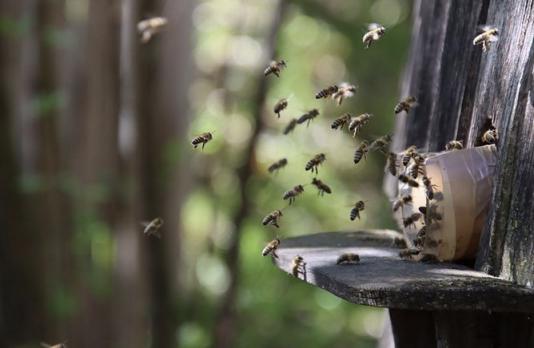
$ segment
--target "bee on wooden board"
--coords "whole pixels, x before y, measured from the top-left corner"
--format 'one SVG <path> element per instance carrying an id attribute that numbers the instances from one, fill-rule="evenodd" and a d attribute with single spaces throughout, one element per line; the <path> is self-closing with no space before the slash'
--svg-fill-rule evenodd
<path id="1" fill-rule="evenodd" d="M 394 201 L 393 200 L 392 206 L 393 212 L 395 212 L 402 207 L 406 205 L 411 204 L 413 200 L 411 195 L 404 195 L 406 196 L 401 196 L 401 197 Z"/>
<path id="2" fill-rule="evenodd" d="M 416 146 L 413 145 L 409 147 L 402 152 L 402 163 L 405 168 L 409 163 L 410 160 L 417 154 L 417 150 Z"/>
<path id="3" fill-rule="evenodd" d="M 303 124 L 301 123 L 307 122 L 307 126 L 309 126 L 309 123 L 315 118 L 319 115 L 319 111 L 316 109 L 312 109 L 298 118 L 297 121 L 298 124 Z"/>
<path id="4" fill-rule="evenodd" d="M 202 144 L 202 149 L 204 149 L 205 144 L 206 144 L 213 139 L 213 137 L 212 133 L 208 132 L 205 133 L 203 133 L 193 138 L 191 142 L 191 143 L 195 149 L 196 147 L 197 149 L 198 145 Z"/>
<path id="5" fill-rule="evenodd" d="M 403 224 L 405 228 L 407 228 L 415 224 L 422 216 L 422 214 L 420 213 L 414 213 L 412 214 L 406 218 L 403 219 Z"/>
<path id="6" fill-rule="evenodd" d="M 419 187 L 419 183 L 415 180 L 411 178 L 404 174 L 400 174 L 398 177 L 399 181 L 400 181 L 405 184 L 407 184 L 411 187 Z"/>
<path id="7" fill-rule="evenodd" d="M 141 43 L 148 43 L 152 37 L 154 35 L 161 31 L 162 28 L 167 25 L 168 21 L 166 18 L 160 17 L 154 17 L 140 21 L 137 25 L 137 29 L 141 37 Z"/>
<path id="8" fill-rule="evenodd" d="M 410 175 L 415 179 L 417 178 L 419 174 L 424 175 L 425 175 L 425 173 L 424 162 L 425 160 L 421 155 L 417 154 L 412 157 L 414 162 L 411 167 L 410 170 Z"/>
<path id="9" fill-rule="evenodd" d="M 386 28 L 381 25 L 376 23 L 372 23 L 368 25 L 367 30 L 362 39 L 365 49 L 369 48 L 373 42 L 378 41 L 385 33 Z"/>
<path id="10" fill-rule="evenodd" d="M 300 255 L 296 255 L 292 261 L 291 268 L 293 276 L 298 278 L 301 273 L 305 279 L 306 277 L 306 264 L 303 259 Z"/>
<path id="11" fill-rule="evenodd" d="M 448 151 L 457 150 L 461 150 L 463 149 L 463 145 L 461 140 L 450 140 L 445 146 L 445 150 Z"/>
<path id="12" fill-rule="evenodd" d="M 345 253 L 341 255 L 340 255 L 337 260 L 336 263 L 337 265 L 346 264 L 355 264 L 360 262 L 360 258 L 358 254 L 352 253 Z"/>
<path id="13" fill-rule="evenodd" d="M 395 114 L 398 114 L 404 111 L 407 113 L 414 107 L 417 106 L 417 100 L 414 96 L 409 96 L 402 100 L 397 104 L 396 105 L 394 109 Z"/>
<path id="14" fill-rule="evenodd" d="M 316 186 L 318 190 L 318 194 L 323 197 L 324 193 L 330 194 L 332 193 L 331 188 L 322 181 L 316 178 L 313 178 L 312 181 L 312 185 Z"/>
<path id="15" fill-rule="evenodd" d="M 271 74 L 273 74 L 277 77 L 279 77 L 282 70 L 287 67 L 286 61 L 282 60 L 276 61 L 274 60 L 270 62 L 268 67 L 264 70 L 264 75 L 267 76 Z"/>
<path id="16" fill-rule="evenodd" d="M 337 102 L 338 106 L 341 105 L 344 99 L 351 97 L 356 93 L 357 87 L 354 85 L 344 82 L 339 85 L 338 86 L 338 90 L 332 96 L 333 99 Z"/>
<path id="17" fill-rule="evenodd" d="M 271 173 L 276 172 L 287 165 L 288 162 L 286 158 L 282 158 L 269 166 L 268 168 L 268 172 Z"/>
<path id="18" fill-rule="evenodd" d="M 349 124 L 349 131 L 353 132 L 353 137 L 357 137 L 356 136 L 359 131 L 369 120 L 372 116 L 372 115 L 368 113 L 364 113 L 355 117 Z"/>
<path id="19" fill-rule="evenodd" d="M 425 187 L 427 199 L 431 200 L 434 199 L 434 189 L 438 186 L 431 183 L 431 179 L 426 176 L 426 175 L 422 177 L 423 184 Z"/>
<path id="20" fill-rule="evenodd" d="M 144 232 L 143 230 L 144 235 L 151 236 L 155 236 L 159 238 L 161 238 L 160 230 L 164 223 L 163 219 L 159 217 L 156 218 L 149 222 L 142 223 L 142 226 L 144 226 Z"/>
<path id="21" fill-rule="evenodd" d="M 318 166 L 322 164 L 326 159 L 325 153 L 321 153 L 316 155 L 311 159 L 309 160 L 305 166 L 305 170 L 308 171 L 310 170 L 313 174 L 314 171 L 317 175 L 318 173 Z"/>
<path id="22" fill-rule="evenodd" d="M 341 129 L 341 131 L 344 127 L 346 125 L 350 123 L 352 117 L 350 113 L 346 113 L 335 119 L 331 125 L 331 128 L 334 129 Z"/>
<path id="23" fill-rule="evenodd" d="M 437 211 L 438 206 L 435 204 L 430 204 L 428 208 L 424 206 L 419 207 L 418 209 L 426 218 L 429 222 L 430 223 L 434 220 L 441 221 L 443 216 L 439 213 Z"/>
<path id="24" fill-rule="evenodd" d="M 276 238 L 267 244 L 262 251 L 262 256 L 266 256 L 270 253 L 273 257 L 278 258 L 276 251 L 280 244 L 280 239 Z"/>
<path id="25" fill-rule="evenodd" d="M 50 345 L 46 343 L 42 342 L 40 343 L 41 347 L 48 348 L 67 348 L 67 347 L 66 343 L 62 343 L 51 345 Z"/>
<path id="26" fill-rule="evenodd" d="M 370 151 L 374 151 L 376 150 L 380 151 L 385 154 L 386 153 L 386 147 L 390 144 L 391 140 L 391 135 L 387 134 L 376 139 L 370 144 L 369 149 Z"/>
<path id="27" fill-rule="evenodd" d="M 280 112 L 287 108 L 288 104 L 288 100 L 286 98 L 282 98 L 275 104 L 273 110 L 276 115 L 277 113 L 278 118 L 280 118 Z"/>
<path id="28" fill-rule="evenodd" d="M 498 138 L 498 134 L 496 129 L 488 129 L 488 130 L 484 132 L 481 138 L 482 142 L 485 144 L 495 144 Z"/>
<path id="29" fill-rule="evenodd" d="M 285 200 L 289 200 L 289 205 L 291 205 L 295 200 L 297 196 L 304 192 L 304 187 L 301 185 L 296 185 L 290 190 L 286 191 L 283 195 L 283 199 Z"/>
<path id="30" fill-rule="evenodd" d="M 283 132 L 284 135 L 286 135 L 293 131 L 295 128 L 297 124 L 297 119 L 293 118 L 294 119 L 291 119 L 285 128 Z"/>
<path id="31" fill-rule="evenodd" d="M 319 99 L 331 97 L 334 93 L 338 92 L 339 88 L 337 85 L 332 85 L 316 93 L 315 98 L 315 99 Z"/>
<path id="32" fill-rule="evenodd" d="M 274 210 L 274 211 L 270 213 L 266 216 L 263 218 L 262 223 L 264 225 L 272 225 L 278 228 L 280 227 L 278 223 L 281 216 L 283 216 L 282 211 L 280 210 Z"/>
<path id="33" fill-rule="evenodd" d="M 398 157 L 396 153 L 392 152 L 389 152 L 387 160 L 386 167 L 390 174 L 394 176 L 397 176 L 398 167 L 397 158 Z"/>
<path id="34" fill-rule="evenodd" d="M 473 41 L 473 45 L 482 45 L 483 52 L 487 52 L 489 49 L 492 43 L 497 42 L 499 37 L 499 30 L 495 27 L 489 25 L 485 25 L 480 28 L 480 33 L 475 37 Z"/>
<path id="35" fill-rule="evenodd" d="M 360 212 L 364 210 L 365 208 L 365 202 L 361 200 L 357 202 L 356 202 L 354 206 L 351 210 L 350 215 L 350 220 L 353 221 L 357 218 L 360 219 Z"/>
<path id="36" fill-rule="evenodd" d="M 424 244 L 426 237 L 426 226 L 423 226 L 417 233 L 417 234 L 413 242 L 415 247 L 417 248 L 421 248 L 425 245 Z"/>
<path id="37" fill-rule="evenodd" d="M 353 160 L 354 164 L 358 164 L 361 160 L 363 158 L 367 159 L 366 158 L 366 156 L 368 152 L 368 142 L 365 140 L 361 142 L 361 143 L 355 151 Z"/>
<path id="38" fill-rule="evenodd" d="M 415 256 L 420 254 L 420 250 L 411 248 L 413 249 L 407 248 L 409 249 L 404 249 L 399 252 L 399 257 L 402 259 L 406 260 L 410 260 Z"/>

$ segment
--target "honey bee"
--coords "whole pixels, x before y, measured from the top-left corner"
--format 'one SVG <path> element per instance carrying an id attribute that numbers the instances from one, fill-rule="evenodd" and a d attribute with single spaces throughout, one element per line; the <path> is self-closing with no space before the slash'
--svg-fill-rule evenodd
<path id="1" fill-rule="evenodd" d="M 344 99 L 347 98 L 351 97 L 355 94 L 356 90 L 356 86 L 345 82 L 344 82 L 339 85 L 338 86 L 338 90 L 332 96 L 332 98 L 336 101 L 338 105 L 341 105 Z"/>
<path id="2" fill-rule="evenodd" d="M 409 147 L 402 152 L 402 163 L 405 168 L 409 163 L 410 159 L 413 157 L 417 154 L 417 150 L 416 146 L 413 145 Z"/>
<path id="3" fill-rule="evenodd" d="M 362 157 L 366 159 L 366 155 L 368 152 L 368 143 L 365 139 L 364 141 L 362 141 L 358 148 L 356 150 L 354 154 L 353 162 L 356 164 L 357 164 L 361 161 Z"/>
<path id="4" fill-rule="evenodd" d="M 410 169 L 410 174 L 415 180 L 419 174 L 424 175 L 425 175 L 424 163 L 425 159 L 421 156 L 417 154 L 413 156 L 414 163 L 412 165 Z"/>
<path id="5" fill-rule="evenodd" d="M 417 213 L 414 213 L 408 217 L 403 219 L 403 224 L 405 228 L 407 228 L 412 225 L 415 225 L 415 221 L 416 222 L 423 216 L 421 215 L 423 214 L 415 212 Z"/>
<path id="6" fill-rule="evenodd" d="M 399 252 L 399 257 L 402 259 L 406 260 L 410 260 L 415 256 L 421 253 L 419 249 L 404 249 Z"/>
<path id="7" fill-rule="evenodd" d="M 144 226 L 144 230 L 143 233 L 148 236 L 152 235 L 161 238 L 160 229 L 163 226 L 164 222 L 162 218 L 158 217 L 149 222 L 142 223 L 142 226 Z"/>
<path id="8" fill-rule="evenodd" d="M 325 153 L 321 153 L 316 155 L 311 159 L 309 160 L 305 166 L 305 171 L 311 170 L 312 174 L 314 171 L 317 175 L 318 173 L 318 166 L 323 163 L 326 159 Z"/>
<path id="9" fill-rule="evenodd" d="M 275 60 L 271 61 L 269 65 L 264 71 L 264 75 L 267 76 L 272 73 L 273 74 L 277 77 L 281 76 L 280 75 L 281 70 L 287 67 L 287 65 L 285 61 L 284 60 L 274 61 Z"/>
<path id="10" fill-rule="evenodd" d="M 315 118 L 319 115 L 319 111 L 317 109 L 313 109 L 299 117 L 297 121 L 298 124 L 303 124 L 301 123 L 307 122 L 307 126 L 309 126 L 309 123 Z"/>
<path id="11" fill-rule="evenodd" d="M 393 152 L 389 152 L 386 166 L 388 170 L 391 175 L 396 176 L 397 174 L 397 166 L 398 168 L 397 159 L 397 154 Z"/>
<path id="12" fill-rule="evenodd" d="M 422 248 L 424 244 L 426 237 L 426 232 L 427 228 L 428 227 L 424 226 L 417 232 L 416 237 L 414 240 L 414 246 L 418 248 Z"/>
<path id="13" fill-rule="evenodd" d="M 359 200 L 361 201 L 356 202 L 354 206 L 351 210 L 350 215 L 350 220 L 353 221 L 357 218 L 360 219 L 360 212 L 364 210 L 365 209 L 365 205 L 364 201 Z"/>
<path id="14" fill-rule="evenodd" d="M 346 264 L 353 264 L 358 263 L 360 262 L 360 258 L 358 254 L 352 253 L 346 253 L 339 256 L 336 262 L 337 265 Z"/>
<path id="15" fill-rule="evenodd" d="M 434 199 L 434 189 L 437 188 L 437 185 L 432 184 L 430 178 L 429 179 L 426 175 L 422 177 L 423 185 L 425 186 L 426 194 L 427 198 L 430 200 Z"/>
<path id="16" fill-rule="evenodd" d="M 263 218 L 262 223 L 264 225 L 272 225 L 278 228 L 281 227 L 278 225 L 278 221 L 281 216 L 283 216 L 282 211 L 280 210 L 275 210 Z"/>
<path id="17" fill-rule="evenodd" d="M 268 172 L 271 173 L 272 173 L 279 170 L 287 165 L 288 162 L 286 158 L 283 158 L 272 164 L 268 167 Z"/>
<path id="18" fill-rule="evenodd" d="M 411 187 L 419 187 L 419 183 L 415 180 L 409 177 L 404 174 L 400 174 L 398 177 L 399 181 L 400 181 L 403 183 L 407 184 Z"/>
<path id="19" fill-rule="evenodd" d="M 297 119 L 294 118 L 290 120 L 288 124 L 285 128 L 283 132 L 284 135 L 286 135 L 293 131 L 295 128 L 297 124 Z"/>
<path id="20" fill-rule="evenodd" d="M 147 19 L 140 21 L 137 25 L 137 29 L 141 37 L 141 43 L 148 43 L 152 37 L 154 35 L 161 31 L 162 28 L 167 25 L 168 21 L 166 18 L 160 17 L 155 17 Z"/>
<path id="21" fill-rule="evenodd" d="M 379 24 L 375 23 L 372 23 L 368 25 L 367 29 L 367 33 L 363 35 L 362 41 L 364 44 L 365 49 L 368 49 L 374 41 L 378 41 L 385 33 L 385 27 Z"/>
<path id="22" fill-rule="evenodd" d="M 402 100 L 395 106 L 394 110 L 395 114 L 398 114 L 404 111 L 407 113 L 414 107 L 417 105 L 417 101 L 415 97 L 411 96 L 409 96 Z"/>
<path id="23" fill-rule="evenodd" d="M 442 219 L 442 215 L 436 211 L 438 206 L 435 204 L 431 204 L 428 209 L 424 206 L 419 207 L 418 210 L 426 217 L 429 222 L 431 222 L 434 220 L 441 221 Z"/>
<path id="24" fill-rule="evenodd" d="M 339 88 L 337 85 L 333 85 L 323 89 L 317 93 L 316 93 L 315 97 L 316 99 L 327 98 L 331 96 L 335 93 L 338 92 Z"/>
<path id="25" fill-rule="evenodd" d="M 48 343 L 41 342 L 40 345 L 45 348 L 67 348 L 67 347 L 66 343 L 61 343 L 52 345 L 46 344 Z"/>
<path id="26" fill-rule="evenodd" d="M 359 131 L 369 120 L 372 116 L 371 114 L 365 113 L 355 117 L 350 123 L 349 126 L 349 130 L 353 133 L 353 137 L 357 136 L 356 135 Z"/>
<path id="27" fill-rule="evenodd" d="M 450 140 L 445 146 L 445 150 L 449 151 L 454 150 L 461 150 L 463 149 L 463 145 L 461 140 Z"/>
<path id="28" fill-rule="evenodd" d="M 288 105 L 288 101 L 286 98 L 282 98 L 275 104 L 273 110 L 276 115 L 277 113 L 278 118 L 280 118 L 280 112 L 284 110 Z"/>
<path id="29" fill-rule="evenodd" d="M 287 191 L 283 194 L 283 198 L 284 200 L 288 200 L 289 198 L 289 204 L 291 205 L 295 200 L 297 196 L 304 192 L 304 189 L 302 185 L 295 185 L 292 190 Z"/>
<path id="30" fill-rule="evenodd" d="M 280 240 L 277 238 L 267 244 L 262 251 L 262 256 L 266 256 L 270 253 L 273 257 L 278 258 L 276 251 L 278 247 L 280 244 Z"/>
<path id="31" fill-rule="evenodd" d="M 393 202 L 392 206 L 393 212 L 399 211 L 397 210 L 405 205 L 411 204 L 413 199 L 411 195 L 405 195 L 407 196 L 403 196 Z"/>
<path id="32" fill-rule="evenodd" d="M 299 278 L 299 274 L 302 274 L 305 279 L 306 277 L 306 263 L 305 263 L 303 258 L 299 255 L 297 255 L 292 261 L 292 268 L 291 266 L 293 276 Z"/>
<path id="33" fill-rule="evenodd" d="M 325 192 L 329 194 L 331 194 L 332 193 L 331 188 L 322 181 L 316 178 L 313 178 L 312 181 L 312 185 L 316 186 L 318 190 L 318 194 L 321 196 L 323 196 Z"/>
<path id="34" fill-rule="evenodd" d="M 212 140 L 213 137 L 212 134 L 213 133 L 207 132 L 199 135 L 192 139 L 191 143 L 195 149 L 198 145 L 202 144 L 202 149 L 204 148 L 205 144 Z"/>
<path id="35" fill-rule="evenodd" d="M 487 25 L 480 27 L 480 33 L 475 37 L 473 41 L 473 45 L 482 45 L 483 52 L 487 52 L 493 42 L 498 42 L 499 33 L 498 28 Z"/>
<path id="36" fill-rule="evenodd" d="M 385 148 L 390 144 L 391 140 L 391 135 L 387 134 L 374 140 L 370 145 L 369 147 L 369 151 L 378 150 L 385 154 L 386 152 Z"/>
<path id="37" fill-rule="evenodd" d="M 483 133 L 481 139 L 484 144 L 492 144 L 496 143 L 498 137 L 497 130 L 493 128 L 494 129 L 489 129 Z"/>
<path id="38" fill-rule="evenodd" d="M 348 113 L 342 114 L 339 118 L 335 119 L 331 126 L 332 129 L 343 129 L 345 125 L 349 123 L 351 120 L 351 115 Z"/>

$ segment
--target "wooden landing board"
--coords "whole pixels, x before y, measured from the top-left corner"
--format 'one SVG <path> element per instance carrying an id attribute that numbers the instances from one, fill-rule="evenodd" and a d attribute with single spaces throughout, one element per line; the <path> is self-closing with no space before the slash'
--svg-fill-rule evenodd
<path id="1" fill-rule="evenodd" d="M 294 256 L 301 255 L 306 263 L 306 281 L 330 292 L 352 303 L 391 308 L 419 310 L 478 310 L 516 312 L 534 312 L 534 290 L 519 286 L 512 283 L 471 269 L 465 266 L 448 263 L 425 263 L 401 260 L 398 256 L 399 248 L 395 246 L 395 239 L 402 238 L 396 231 L 379 230 L 351 232 L 328 232 L 291 238 L 283 240 L 277 252 L 279 259 L 273 259 L 277 267 L 291 274 L 291 262 Z M 335 265 L 339 255 L 347 252 L 360 254 L 360 263 L 355 265 Z"/>

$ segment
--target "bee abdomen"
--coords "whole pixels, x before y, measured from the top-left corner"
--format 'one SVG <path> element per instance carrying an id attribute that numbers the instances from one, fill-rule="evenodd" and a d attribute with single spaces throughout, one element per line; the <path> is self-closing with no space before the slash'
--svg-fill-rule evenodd
<path id="1" fill-rule="evenodd" d="M 338 91 L 338 89 L 339 89 L 337 85 L 333 85 L 318 92 L 315 97 L 316 99 L 327 98 Z"/>

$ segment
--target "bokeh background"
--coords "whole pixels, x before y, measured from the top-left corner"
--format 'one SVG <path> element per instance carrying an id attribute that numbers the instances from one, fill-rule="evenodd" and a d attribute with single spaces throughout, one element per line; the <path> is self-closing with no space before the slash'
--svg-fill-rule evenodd
<path id="1" fill-rule="evenodd" d="M 409 43 L 411 1 L 403 0 L 352 1 L 282 0 L 6 0 L 0 6 L 0 347 L 37 347 L 41 341 L 52 343 L 67 341 L 69 347 L 375 347 L 385 331 L 385 311 L 351 304 L 276 270 L 269 258 L 260 257 L 261 248 L 272 239 L 316 232 L 394 227 L 389 203 L 381 189 L 385 156 L 375 152 L 356 167 L 351 160 L 358 142 L 392 132 L 399 82 Z M 304 170 L 305 163 L 316 153 L 325 152 L 328 161 L 319 169 L 319 177 L 332 187 L 333 195 L 318 196 L 314 187 L 309 185 L 293 207 L 285 208 L 279 231 L 261 226 L 261 219 L 272 210 L 287 206 L 280 195 L 296 184 L 310 184 L 312 175 Z M 314 94 L 321 88 L 346 80 L 359 86 L 357 94 L 338 107 L 332 101 L 315 101 Z M 357 138 L 330 128 L 331 121 L 345 112 L 374 114 Z M 168 18 L 170 24 L 148 44 L 140 44 L 135 23 L 154 14 Z M 388 28 L 385 37 L 365 51 L 361 42 L 366 23 L 379 22 Z M 322 114 L 308 126 L 298 126 L 289 136 L 281 133 L 288 120 L 316 107 Z M 143 237 L 140 223 L 160 215 L 165 221 L 162 240 Z M 271 58 L 284 58 L 288 65 L 279 79 L 262 75 Z M 214 140 L 202 151 L 191 149 L 190 138 L 205 131 L 214 131 Z M 361 199 L 368 203 L 360 221 L 349 221 L 349 205 Z M 267 165 L 285 156 L 290 164 L 276 175 L 267 174 Z M 278 120 L 271 110 L 275 101 L 289 96 L 289 106 Z"/>

